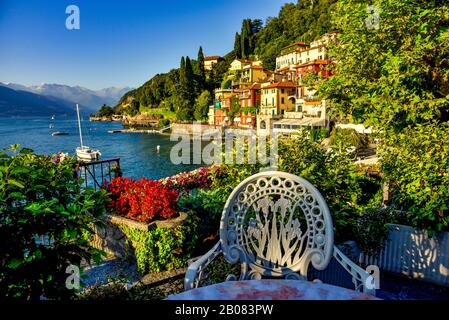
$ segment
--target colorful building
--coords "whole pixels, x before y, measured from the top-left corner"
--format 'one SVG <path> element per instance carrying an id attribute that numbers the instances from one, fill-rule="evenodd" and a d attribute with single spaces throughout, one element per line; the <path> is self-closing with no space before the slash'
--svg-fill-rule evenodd
<path id="1" fill-rule="evenodd" d="M 224 60 L 222 57 L 218 56 L 208 56 L 204 57 L 204 69 L 209 71 L 212 70 L 214 65 L 223 60 Z"/>
<path id="2" fill-rule="evenodd" d="M 261 85 L 261 102 L 260 113 L 267 115 L 281 115 L 287 112 L 296 110 L 295 109 L 296 85 L 289 81 L 282 81 L 284 82 L 267 83 Z"/>

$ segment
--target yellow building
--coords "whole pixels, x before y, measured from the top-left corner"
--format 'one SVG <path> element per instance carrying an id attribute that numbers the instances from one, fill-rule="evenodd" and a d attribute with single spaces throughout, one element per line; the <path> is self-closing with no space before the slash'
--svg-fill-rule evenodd
<path id="1" fill-rule="evenodd" d="M 223 60 L 223 58 L 219 56 L 205 56 L 204 59 L 204 69 L 209 71 L 212 70 L 213 66 L 222 60 Z"/>
<path id="2" fill-rule="evenodd" d="M 260 113 L 267 115 L 281 115 L 287 112 L 295 111 L 295 100 L 296 86 L 293 82 L 285 81 L 284 82 L 266 83 L 261 85 L 261 106 Z"/>
<path id="3" fill-rule="evenodd" d="M 267 78 L 268 74 L 263 68 L 264 67 L 260 66 L 255 65 L 253 66 L 246 66 L 242 69 L 240 79 L 240 81 L 246 83 L 250 83 L 259 82 L 266 78 Z"/>
<path id="4" fill-rule="evenodd" d="M 235 59 L 230 65 L 230 66 L 229 70 L 234 71 L 240 71 L 244 69 L 245 67 L 258 66 L 262 66 L 262 62 L 259 60 L 251 60 L 239 59 Z"/>

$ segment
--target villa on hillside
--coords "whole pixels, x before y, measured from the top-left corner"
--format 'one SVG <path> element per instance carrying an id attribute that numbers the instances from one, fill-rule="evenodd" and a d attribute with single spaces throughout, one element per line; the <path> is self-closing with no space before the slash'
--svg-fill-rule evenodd
<path id="1" fill-rule="evenodd" d="M 336 33 L 329 33 L 324 35 L 319 39 L 308 44 L 304 42 L 295 42 L 283 48 L 276 60 L 276 71 L 266 70 L 260 61 L 236 59 L 231 63 L 229 70 L 232 75 L 232 81 L 229 89 L 215 89 L 215 103 L 209 109 L 209 125 L 232 125 L 240 127 L 257 129 L 258 133 L 265 133 L 269 134 L 271 130 L 285 135 L 289 135 L 303 128 L 311 129 L 324 128 L 329 129 L 330 125 L 327 111 L 328 105 L 325 100 L 319 99 L 313 86 L 307 86 L 305 79 L 309 74 L 315 77 L 327 78 L 332 75 L 334 61 L 328 58 L 327 45 L 332 41 L 336 41 Z M 240 104 L 241 110 L 234 119 L 228 119 L 227 114 L 234 103 Z"/>
<path id="2" fill-rule="evenodd" d="M 232 62 L 231 62 L 229 70 L 234 71 L 239 71 L 243 70 L 244 67 L 258 66 L 262 66 L 262 62 L 259 60 L 254 60 L 240 59 L 236 59 Z"/>
<path id="3" fill-rule="evenodd" d="M 204 59 L 204 69 L 209 71 L 212 70 L 214 65 L 223 60 L 225 60 L 220 56 L 205 56 Z"/>

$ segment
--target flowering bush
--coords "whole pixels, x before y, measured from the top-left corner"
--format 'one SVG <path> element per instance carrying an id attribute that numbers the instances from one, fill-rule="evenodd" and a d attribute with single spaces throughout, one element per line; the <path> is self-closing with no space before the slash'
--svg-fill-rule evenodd
<path id="1" fill-rule="evenodd" d="M 114 179 L 104 187 L 110 192 L 112 200 L 111 205 L 115 214 L 139 221 L 148 223 L 154 220 L 163 219 L 169 219 L 175 216 L 176 212 L 176 203 L 180 192 L 164 184 L 160 181 L 156 181 L 143 178 L 137 181 L 133 179 L 120 177 Z"/>
<path id="2" fill-rule="evenodd" d="M 188 172 L 184 172 L 172 177 L 166 178 L 161 180 L 164 184 L 169 186 L 181 192 L 185 192 L 187 193 L 194 189 L 198 189 L 199 188 L 204 189 L 209 188 L 214 180 L 218 178 L 222 177 L 225 172 L 225 168 L 220 166 L 214 166 L 210 167 L 202 167 L 192 171 Z"/>
<path id="3" fill-rule="evenodd" d="M 64 153 L 60 152 L 59 153 L 53 156 L 52 158 L 52 162 L 56 164 L 59 164 L 61 162 L 70 161 L 71 159 L 68 153 Z"/>

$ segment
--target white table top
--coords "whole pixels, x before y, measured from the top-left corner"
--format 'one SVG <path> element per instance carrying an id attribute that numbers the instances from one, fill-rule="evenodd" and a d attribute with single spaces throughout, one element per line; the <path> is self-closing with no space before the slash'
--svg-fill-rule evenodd
<path id="1" fill-rule="evenodd" d="M 260 280 L 229 281 L 195 289 L 169 296 L 167 300 L 379 300 L 373 296 L 365 294 L 352 290 L 322 283 L 315 283 L 307 281 L 295 280 L 285 280 L 281 279 L 277 280 L 265 279 Z"/>

